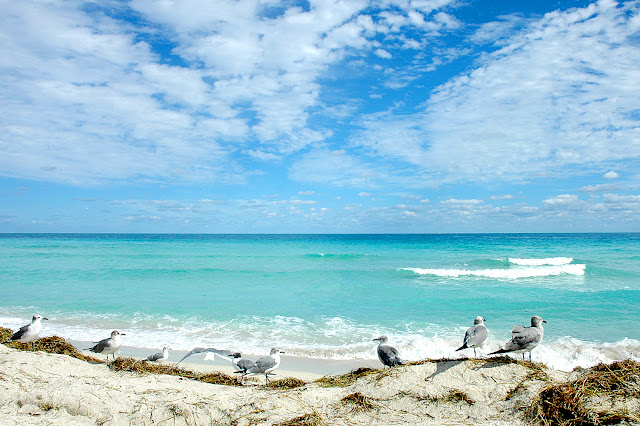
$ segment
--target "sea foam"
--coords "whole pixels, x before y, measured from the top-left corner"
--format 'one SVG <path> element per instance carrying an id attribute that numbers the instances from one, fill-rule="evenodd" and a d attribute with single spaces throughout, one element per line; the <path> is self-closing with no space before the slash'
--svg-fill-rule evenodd
<path id="1" fill-rule="evenodd" d="M 555 257 L 553 258 L 508 258 L 508 262 L 515 265 L 532 266 L 552 265 L 556 266 L 568 264 L 572 262 L 574 258 L 564 257 Z"/>
<path id="2" fill-rule="evenodd" d="M 458 358 L 474 355 L 472 350 L 455 351 L 461 344 L 467 326 L 448 326 L 432 324 L 417 325 L 412 323 L 393 328 L 360 323 L 342 317 L 326 317 L 313 321 L 292 317 L 277 316 L 272 318 L 246 317 L 231 321 L 202 321 L 196 318 L 178 319 L 165 316 L 140 316 L 129 318 L 110 315 L 108 319 L 113 327 L 126 332 L 122 347 L 159 348 L 169 345 L 175 350 L 189 350 L 195 347 L 212 347 L 237 350 L 249 354 L 262 354 L 275 344 L 290 355 L 331 360 L 377 360 L 373 338 L 383 334 L 389 336 L 389 343 L 398 349 L 405 361 L 416 361 L 425 359 Z M 533 360 L 547 364 L 551 368 L 569 371 L 576 367 L 589 367 L 597 364 L 629 359 L 640 361 L 640 341 L 628 338 L 612 342 L 592 342 L 568 336 L 552 337 L 546 335 L 543 341 L 533 352 Z M 76 341 L 94 341 L 108 336 L 111 330 L 104 327 L 105 317 L 88 314 L 66 317 L 62 315 L 56 316 L 54 321 L 45 324 L 42 336 L 57 335 Z M 490 327 L 488 340 L 477 355 L 483 356 L 500 348 L 509 338 L 507 329 L 494 331 Z M 1 315 L 0 323 L 13 328 L 23 325 L 24 319 Z M 518 358 L 522 355 L 511 355 Z"/>

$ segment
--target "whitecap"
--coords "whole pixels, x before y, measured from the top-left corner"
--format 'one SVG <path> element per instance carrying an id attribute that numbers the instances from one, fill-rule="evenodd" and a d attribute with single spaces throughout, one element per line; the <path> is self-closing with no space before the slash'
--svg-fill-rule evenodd
<path id="1" fill-rule="evenodd" d="M 568 264 L 572 262 L 574 258 L 564 257 L 555 257 L 551 258 L 508 258 L 509 263 L 517 265 L 526 266 L 536 266 L 551 265 L 558 266 Z"/>
<path id="2" fill-rule="evenodd" d="M 482 269 L 478 270 L 458 269 L 449 269 L 401 268 L 401 270 L 408 270 L 420 275 L 431 275 L 441 277 L 450 277 L 473 276 L 485 278 L 508 279 L 517 279 L 535 277 L 555 276 L 565 274 L 580 276 L 585 274 L 586 265 L 582 264 L 563 264 L 565 265 L 502 269 Z"/>

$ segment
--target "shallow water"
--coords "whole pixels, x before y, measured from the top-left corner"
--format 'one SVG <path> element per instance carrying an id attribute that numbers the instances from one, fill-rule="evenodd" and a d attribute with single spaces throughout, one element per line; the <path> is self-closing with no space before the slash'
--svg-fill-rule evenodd
<path id="1" fill-rule="evenodd" d="M 305 235 L 154 235 L 4 234 L 0 238 L 0 325 L 16 329 L 35 312 L 49 317 L 42 334 L 56 334 L 76 340 L 97 340 L 116 328 L 127 333 L 126 345 L 142 347 L 169 347 L 186 350 L 196 346 L 230 347 L 249 353 L 263 353 L 274 344 L 295 355 L 339 359 L 376 357 L 372 338 L 385 333 L 406 359 L 465 355 L 455 351 L 476 314 L 484 316 L 491 334 L 484 351 L 492 351 L 508 340 L 513 324 L 528 325 L 532 315 L 540 315 L 547 320 L 544 342 L 532 352 L 534 359 L 562 369 L 627 358 L 640 359 L 640 339 L 637 326 L 640 316 L 640 234 Z"/>

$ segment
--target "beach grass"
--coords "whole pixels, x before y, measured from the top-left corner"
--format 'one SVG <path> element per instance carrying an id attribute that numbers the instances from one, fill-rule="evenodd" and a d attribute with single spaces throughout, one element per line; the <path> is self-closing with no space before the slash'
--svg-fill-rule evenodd
<path id="1" fill-rule="evenodd" d="M 342 404 L 350 407 L 351 411 L 355 412 L 359 412 L 368 411 L 378 408 L 378 404 L 376 403 L 374 398 L 369 397 L 359 392 L 355 392 L 346 396 L 341 399 Z"/>
<path id="2" fill-rule="evenodd" d="M 166 365 L 153 363 L 128 357 L 118 357 L 116 360 L 108 364 L 109 368 L 114 371 L 120 371 L 133 372 L 139 374 L 163 374 L 177 376 L 191 379 L 213 384 L 237 386 L 243 386 L 239 378 L 218 372 L 202 373 L 196 372 L 186 369 L 176 367 L 172 365 Z"/>
<path id="3" fill-rule="evenodd" d="M 85 361 L 97 363 L 101 363 L 104 362 L 94 357 L 85 355 L 76 349 L 75 347 L 60 336 L 51 336 L 37 339 L 31 343 L 11 342 L 5 343 L 6 346 L 15 349 L 25 351 L 40 351 L 55 354 L 62 354 Z M 12 330 L 6 328 L 0 327 L 0 342 L 6 341 L 12 336 L 13 332 Z"/>
<path id="4" fill-rule="evenodd" d="M 353 370 L 350 372 L 342 375 L 332 376 L 326 376 L 319 379 L 315 381 L 319 386 L 324 387 L 347 387 L 355 383 L 359 378 L 369 376 L 375 374 L 379 374 L 381 370 L 365 367 L 361 367 Z"/>
<path id="5" fill-rule="evenodd" d="M 600 425 L 617 424 L 623 422 L 636 423 L 640 422 L 640 406 L 628 407 L 625 401 L 640 398 L 640 363 L 630 360 L 626 360 L 607 364 L 599 364 L 591 368 L 574 370 L 578 372 L 578 377 L 568 382 L 550 385 L 543 389 L 533 400 L 527 410 L 527 414 L 536 424 L 565 426 L 572 425 Z"/>
<path id="6" fill-rule="evenodd" d="M 322 421 L 320 415 L 314 412 L 315 413 L 306 414 L 291 419 L 286 421 L 275 424 L 275 426 L 316 426 L 325 425 L 326 423 Z"/>
<path id="7" fill-rule="evenodd" d="M 285 378 L 281 379 L 266 384 L 266 388 L 277 389 L 292 389 L 302 387 L 308 383 L 304 381 L 296 378 L 290 377 Z"/>

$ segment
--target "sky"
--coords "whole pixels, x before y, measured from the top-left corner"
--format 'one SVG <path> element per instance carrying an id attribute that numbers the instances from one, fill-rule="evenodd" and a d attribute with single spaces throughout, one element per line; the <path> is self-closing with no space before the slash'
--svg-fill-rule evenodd
<path id="1" fill-rule="evenodd" d="M 274 233 L 593 232 L 640 232 L 640 1 L 520 0 L 363 0 L 280 1 L 276 0 L 0 0 L 0 232 Z"/>

